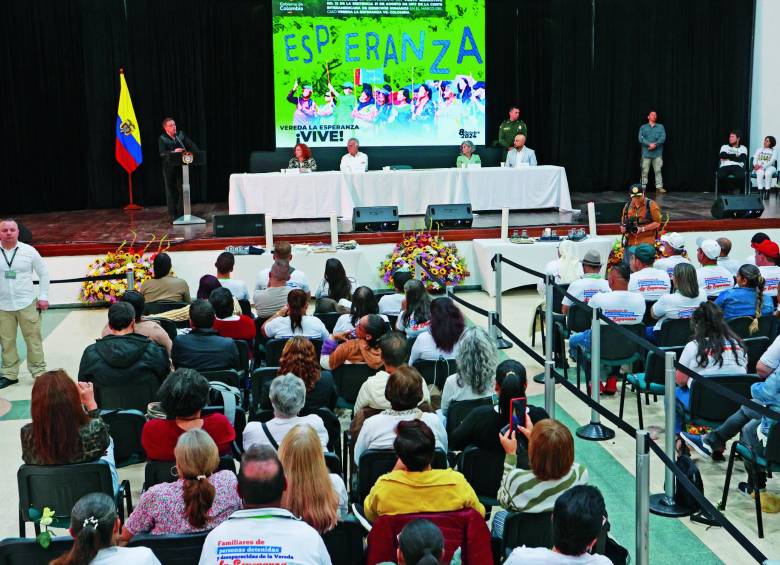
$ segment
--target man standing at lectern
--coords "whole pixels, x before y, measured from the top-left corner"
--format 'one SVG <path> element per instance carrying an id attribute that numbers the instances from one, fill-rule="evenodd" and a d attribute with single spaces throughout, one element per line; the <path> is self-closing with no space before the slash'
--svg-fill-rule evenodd
<path id="1" fill-rule="evenodd" d="M 163 132 L 158 141 L 159 152 L 162 159 L 162 171 L 165 189 L 168 214 L 172 222 L 183 215 L 182 190 L 182 164 L 180 159 L 174 159 L 169 156 L 173 153 L 181 153 L 185 151 L 200 151 L 197 146 L 184 132 L 178 131 L 174 118 L 167 117 L 162 122 Z"/>

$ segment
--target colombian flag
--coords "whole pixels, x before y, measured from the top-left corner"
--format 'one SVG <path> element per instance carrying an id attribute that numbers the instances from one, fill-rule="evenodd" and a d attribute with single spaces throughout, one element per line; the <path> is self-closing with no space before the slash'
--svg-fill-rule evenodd
<path id="1" fill-rule="evenodd" d="M 116 123 L 115 157 L 121 166 L 130 174 L 142 163 L 141 138 L 138 124 L 123 71 L 120 68 L 120 92 Z"/>

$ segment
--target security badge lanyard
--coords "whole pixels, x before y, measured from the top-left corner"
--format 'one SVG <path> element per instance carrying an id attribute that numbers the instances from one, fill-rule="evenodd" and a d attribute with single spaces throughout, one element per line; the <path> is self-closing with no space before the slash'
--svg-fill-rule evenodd
<path id="1" fill-rule="evenodd" d="M 2 252 L 4 259 L 9 269 L 5 271 L 4 276 L 5 279 L 16 279 L 16 271 L 11 268 L 16 255 L 19 249 L 17 246 L 12 253 L 10 260 L 9 260 L 6 254 L 5 249 L 0 248 Z"/>

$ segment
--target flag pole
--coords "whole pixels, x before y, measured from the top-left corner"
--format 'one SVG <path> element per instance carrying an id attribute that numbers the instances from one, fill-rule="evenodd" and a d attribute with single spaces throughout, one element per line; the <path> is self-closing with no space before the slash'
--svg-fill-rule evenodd
<path id="1" fill-rule="evenodd" d="M 143 206 L 134 203 L 133 198 L 132 177 L 132 173 L 128 173 L 128 182 L 129 200 L 129 204 L 123 208 L 126 211 L 131 211 L 142 210 Z"/>

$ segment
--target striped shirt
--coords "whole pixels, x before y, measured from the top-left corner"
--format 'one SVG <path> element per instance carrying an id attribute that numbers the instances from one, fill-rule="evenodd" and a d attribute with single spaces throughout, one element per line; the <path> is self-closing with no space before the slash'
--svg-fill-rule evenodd
<path id="1" fill-rule="evenodd" d="M 551 511 L 558 497 L 573 486 L 588 484 L 588 474 L 586 469 L 583 465 L 574 463 L 569 471 L 560 479 L 543 481 L 537 478 L 531 470 L 516 468 L 516 455 L 507 455 L 505 459 L 503 478 L 498 493 L 498 499 L 502 507 L 510 511 L 536 513 Z"/>

